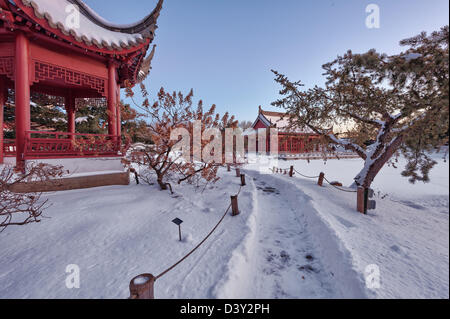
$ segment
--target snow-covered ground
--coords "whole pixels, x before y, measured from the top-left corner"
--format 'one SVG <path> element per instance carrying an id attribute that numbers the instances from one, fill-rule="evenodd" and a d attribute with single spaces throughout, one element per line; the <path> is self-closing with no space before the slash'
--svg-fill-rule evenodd
<path id="1" fill-rule="evenodd" d="M 304 203 L 298 205 L 298 212 L 307 211 L 306 215 L 311 219 L 317 219 L 310 229 L 319 249 L 323 254 L 323 259 L 331 269 L 343 266 L 353 269 L 360 286 L 368 297 L 389 298 L 449 298 L 449 163 L 443 161 L 441 155 L 436 155 L 437 165 L 431 173 L 431 182 L 426 184 L 420 182 L 414 185 L 410 184 L 407 179 L 399 176 L 404 164 L 400 161 L 398 170 L 392 167 L 384 167 L 375 181 L 373 187 L 376 192 L 377 209 L 365 216 L 355 212 L 356 201 L 355 194 L 342 192 L 328 185 L 317 187 L 317 181 L 297 176 L 291 179 L 285 175 L 260 175 L 273 187 L 287 189 L 290 193 L 295 188 L 295 194 Z M 311 176 L 323 172 L 330 181 L 340 180 L 345 185 L 350 185 L 363 164 L 361 160 L 353 159 L 329 160 L 325 165 L 323 161 L 279 161 L 279 168 L 289 168 L 292 164 L 301 173 Z M 381 285 L 379 289 L 367 289 L 364 284 L 368 265 L 375 265 L 379 268 Z M 337 283 L 343 289 L 349 289 L 348 278 Z M 336 245 L 342 256 L 331 258 Z M 259 167 L 249 167 L 255 170 Z"/>
<path id="2" fill-rule="evenodd" d="M 41 223 L 8 228 L 0 236 L 0 298 L 127 298 L 129 294 L 128 284 L 134 276 L 144 273 L 158 274 L 174 263 L 202 240 L 223 215 L 230 202 L 230 195 L 234 195 L 239 189 L 240 181 L 230 173 L 224 172 L 224 178 L 216 184 L 205 190 L 187 186 L 174 189 L 175 195 L 161 191 L 155 186 L 142 185 L 115 186 L 55 193 L 46 196 L 53 205 L 47 210 Z M 171 272 L 156 282 L 155 298 L 213 298 L 212 289 L 219 278 L 224 276 L 225 266 L 233 251 L 240 243 L 248 231 L 246 222 L 252 210 L 251 191 L 244 189 L 240 195 L 240 208 L 243 213 L 236 217 L 227 216 L 211 238 L 192 256 Z M 72 264 L 80 266 L 81 289 L 67 289 L 65 282 L 67 276 L 66 267 Z M 182 229 L 183 242 L 178 241 L 178 227 L 170 221 L 177 217 L 183 220 Z"/>
<path id="3" fill-rule="evenodd" d="M 283 175 L 261 174 L 257 165 L 247 165 L 244 169 L 247 175 L 247 185 L 238 197 L 241 213 L 238 217 L 227 216 L 213 235 L 188 259 L 155 283 L 155 298 L 428 298 L 449 298 L 449 280 L 448 163 L 441 162 L 432 172 L 430 184 L 411 185 L 400 174 L 400 169 L 385 167 L 375 181 L 377 209 L 364 216 L 355 211 L 355 194 L 342 192 L 327 186 L 320 188 L 314 180 Z M 239 179 L 222 169 L 220 182 L 204 190 L 188 186 L 175 186 L 175 195 L 159 191 L 157 186 L 140 185 L 120 186 L 46 194 L 52 204 L 41 223 L 7 228 L 0 236 L 0 298 L 127 298 L 129 280 L 140 273 L 159 274 L 200 242 L 222 216 L 233 194 L 239 190 Z M 363 162 L 353 159 L 327 161 L 280 161 L 279 165 L 285 169 L 292 165 L 305 174 L 316 175 L 322 170 L 330 180 L 338 180 L 349 186 Z M 66 266 L 74 263 L 80 267 L 81 289 L 67 289 L 65 282 L 67 277 Z M 365 282 L 365 270 L 368 265 L 378 265 L 380 272 L 380 289 L 367 289 Z M 182 218 L 183 242 L 178 242 L 178 228 L 170 221 L 176 217 Z"/>

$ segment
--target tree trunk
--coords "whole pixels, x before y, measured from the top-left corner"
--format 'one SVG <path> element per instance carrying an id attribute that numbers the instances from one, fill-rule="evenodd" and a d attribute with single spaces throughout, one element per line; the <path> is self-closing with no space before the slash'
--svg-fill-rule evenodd
<path id="1" fill-rule="evenodd" d="M 163 176 L 159 174 L 156 176 L 158 176 L 157 178 L 157 182 L 159 185 L 162 191 L 163 190 L 167 190 L 167 188 L 168 188 L 166 183 L 163 182 Z"/>
<path id="2" fill-rule="evenodd" d="M 400 136 L 395 139 L 383 153 L 370 165 L 368 169 L 364 168 L 361 172 L 355 179 L 357 185 L 365 188 L 369 188 L 377 175 L 386 163 L 390 160 L 393 155 L 397 150 L 403 141 L 403 137 Z M 365 176 L 364 174 L 365 171 Z"/>

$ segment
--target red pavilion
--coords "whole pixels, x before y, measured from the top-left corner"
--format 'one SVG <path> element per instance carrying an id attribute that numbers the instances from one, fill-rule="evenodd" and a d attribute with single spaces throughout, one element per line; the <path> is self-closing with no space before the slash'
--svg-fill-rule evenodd
<path id="1" fill-rule="evenodd" d="M 81 0 L 0 0 L 0 127 L 2 131 L 0 135 L 0 164 L 8 158 L 20 168 L 29 160 L 41 160 L 45 161 L 62 159 L 105 158 L 114 158 L 120 155 L 121 122 L 119 105 L 120 99 L 120 89 L 143 81 L 149 73 L 154 50 L 146 57 L 147 53 L 155 35 L 156 25 L 164 0 L 159 0 L 154 11 L 137 23 L 122 25 L 110 23 L 99 16 Z M 67 132 L 31 131 L 30 120 L 30 92 L 36 92 L 64 98 L 67 117 Z M 105 99 L 108 112 L 108 135 L 77 134 L 76 129 L 76 113 L 77 99 Z M 15 140 L 3 140 L 3 111 L 9 89 L 14 91 L 15 101 Z"/>

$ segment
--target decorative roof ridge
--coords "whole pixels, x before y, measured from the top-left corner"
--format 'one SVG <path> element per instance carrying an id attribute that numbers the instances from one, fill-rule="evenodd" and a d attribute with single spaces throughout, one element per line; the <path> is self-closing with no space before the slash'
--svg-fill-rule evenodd
<path id="1" fill-rule="evenodd" d="M 116 50 L 129 49 L 143 44 L 147 38 L 153 39 L 154 32 L 157 28 L 156 23 L 162 8 L 163 0 L 159 0 L 157 5 L 151 14 L 142 20 L 134 24 L 120 26 L 107 22 L 80 0 L 65 0 L 69 3 L 79 6 L 83 16 L 98 27 L 105 29 L 105 32 L 111 32 L 124 35 L 118 39 L 120 40 L 109 42 L 104 40 L 100 40 L 91 36 L 89 37 L 79 32 L 79 30 L 72 28 L 67 29 L 65 25 L 59 21 L 55 21 L 50 12 L 45 10 L 41 10 L 38 4 L 39 0 L 16 0 L 22 2 L 22 5 L 33 9 L 35 16 L 40 19 L 45 19 L 51 28 L 58 29 L 66 36 L 71 36 L 79 42 L 83 42 L 90 46 L 94 45 L 101 49 L 106 48 L 110 50 Z M 135 30 L 138 33 L 128 33 Z M 123 38 L 126 34 L 127 38 Z"/>
<path id="2" fill-rule="evenodd" d="M 270 111 L 266 111 L 261 108 L 260 111 L 261 114 L 268 116 L 276 116 L 283 117 L 287 116 L 287 113 L 279 112 Z"/>
<path id="3" fill-rule="evenodd" d="M 152 51 L 150 53 L 148 57 L 147 57 L 142 61 L 140 69 L 137 76 L 137 83 L 140 83 L 144 81 L 148 76 L 152 67 L 151 68 L 151 63 L 155 54 L 156 46 L 157 45 L 153 45 Z"/>
<path id="4" fill-rule="evenodd" d="M 253 127 L 257 124 L 258 120 L 261 120 L 266 126 L 270 128 L 270 127 L 274 126 L 273 125 L 270 120 L 265 117 L 262 113 L 259 113 L 257 118 L 253 124 L 252 127 Z"/>
<path id="5" fill-rule="evenodd" d="M 152 12 L 144 18 L 135 23 L 127 24 L 116 24 L 108 21 L 102 17 L 96 12 L 81 0 L 67 0 L 71 3 L 78 6 L 86 17 L 90 19 L 93 22 L 101 27 L 112 31 L 131 34 L 140 33 L 145 33 L 148 28 L 155 24 L 160 14 L 164 0 L 159 0 L 156 6 Z"/>

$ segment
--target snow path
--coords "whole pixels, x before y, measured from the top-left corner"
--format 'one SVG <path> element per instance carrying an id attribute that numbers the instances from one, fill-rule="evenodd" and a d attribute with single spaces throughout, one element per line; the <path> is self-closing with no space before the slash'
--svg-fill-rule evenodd
<path id="1" fill-rule="evenodd" d="M 357 278 L 369 298 L 449 298 L 449 231 L 448 162 L 440 161 L 432 174 L 432 181 L 427 184 L 419 183 L 411 186 L 406 179 L 401 177 L 400 171 L 390 167 L 384 167 L 376 181 L 375 189 L 381 191 L 376 193 L 377 209 L 364 216 L 355 212 L 355 194 L 341 192 L 328 185 L 318 188 L 316 179 L 307 179 L 297 176 L 290 178 L 285 175 L 271 175 L 275 179 L 290 184 L 289 189 L 310 198 L 311 212 L 304 215 L 310 220 L 309 231 L 320 244 L 317 248 L 324 252 L 322 260 L 328 266 L 343 262 L 342 266 L 353 270 L 356 276 L 347 277 L 344 272 L 337 282 L 345 290 L 351 281 L 346 279 Z M 294 165 L 298 171 L 311 175 L 323 171 L 330 180 L 340 180 L 346 185 L 351 184 L 351 177 L 358 167 L 354 160 L 341 160 L 324 163 L 320 161 L 300 161 L 280 162 L 280 167 L 284 169 Z M 365 284 L 366 266 L 375 265 L 380 268 L 380 289 L 366 289 Z M 344 258 L 331 256 L 335 250 L 327 245 L 336 243 Z M 387 191 L 390 196 L 383 196 Z"/>
<path id="2" fill-rule="evenodd" d="M 255 203 L 253 217 L 250 221 L 250 227 L 252 231 L 240 250 L 236 251 L 230 263 L 230 274 L 228 280 L 222 283 L 217 292 L 219 298 L 315 298 L 366 297 L 359 286 L 356 273 L 352 273 L 351 266 L 345 270 L 346 287 L 357 287 L 346 291 L 340 291 L 335 274 L 335 262 L 324 264 L 320 251 L 324 247 L 319 243 L 314 243 L 315 238 L 311 232 L 310 221 L 306 214 L 317 214 L 309 204 L 309 198 L 302 191 L 294 190 L 289 184 L 272 176 L 252 171 L 245 171 L 251 178 L 249 187 L 253 187 Z"/>

